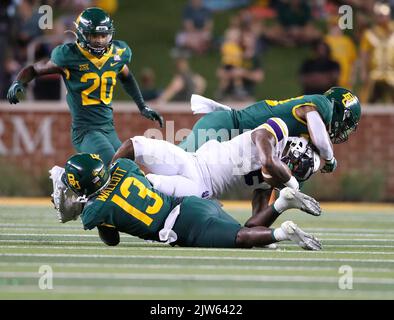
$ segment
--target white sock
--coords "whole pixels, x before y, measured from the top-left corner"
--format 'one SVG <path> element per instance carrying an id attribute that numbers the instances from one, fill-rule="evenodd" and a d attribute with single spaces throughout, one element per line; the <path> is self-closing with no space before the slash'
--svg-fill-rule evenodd
<path id="1" fill-rule="evenodd" d="M 289 240 L 285 232 L 280 228 L 276 228 L 275 230 L 274 228 L 273 234 L 274 238 L 278 241 Z"/>
<path id="2" fill-rule="evenodd" d="M 276 199 L 273 205 L 274 208 L 279 214 L 285 211 L 286 210 L 288 205 L 286 200 L 280 197 L 277 198 L 279 199 Z"/>

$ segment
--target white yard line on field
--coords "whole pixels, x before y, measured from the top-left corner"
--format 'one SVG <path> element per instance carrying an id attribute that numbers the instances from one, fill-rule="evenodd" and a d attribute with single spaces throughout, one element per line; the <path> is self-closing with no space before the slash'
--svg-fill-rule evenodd
<path id="1" fill-rule="evenodd" d="M 45 254 L 41 253 L 37 254 L 31 253 L 0 253 L 0 257 L 28 257 L 71 258 L 103 258 L 126 259 L 147 259 L 188 260 L 225 260 L 248 261 L 299 261 L 322 262 L 354 262 L 377 263 L 394 263 L 394 259 L 366 259 L 344 258 L 308 258 L 298 257 L 294 258 L 272 257 L 219 257 L 212 256 L 210 257 L 204 256 L 176 256 L 170 255 L 166 256 L 162 255 L 116 255 L 94 254 L 62 254 L 58 253 L 52 254 Z"/>
<path id="2" fill-rule="evenodd" d="M 369 234 L 385 234 L 394 236 L 394 232 L 389 232 L 392 230 L 383 229 L 355 228 L 304 228 L 303 231 L 314 232 L 319 232 L 323 234 L 330 234 L 334 233 L 345 234 L 360 234 L 364 235 Z M 82 225 L 69 225 L 59 224 L 49 225 L 43 226 L 41 222 L 36 224 L 32 223 L 27 224 L 17 223 L 0 223 L 0 228 L 4 228 L 27 229 L 37 229 L 41 230 L 45 229 L 74 230 L 78 230 L 82 231 Z"/>
<path id="3" fill-rule="evenodd" d="M 196 287 L 191 290 L 180 287 L 140 286 L 129 286 L 125 287 L 119 286 L 108 286 L 102 287 L 97 292 L 97 287 L 93 286 L 55 285 L 53 290 L 50 293 L 52 298 L 56 294 L 70 294 L 73 300 L 76 295 L 87 294 L 90 299 L 92 294 L 106 295 L 107 299 L 111 299 L 115 295 L 119 295 L 115 298 L 123 297 L 127 299 L 127 295 L 141 297 L 141 295 L 158 296 L 169 299 L 170 296 L 181 295 L 187 299 L 187 295 L 193 294 L 203 296 L 203 299 L 207 297 L 226 296 L 222 288 L 204 286 L 204 288 Z M 361 299 L 392 299 L 393 294 L 383 290 L 367 290 L 359 291 L 355 289 L 349 290 L 330 289 L 302 288 L 293 289 L 288 287 L 280 288 L 263 287 L 259 288 L 249 288 L 235 287 L 231 289 L 231 296 L 237 295 L 245 299 L 249 297 L 261 298 L 263 297 L 284 299 L 288 297 L 301 299 L 305 297 L 309 299 L 317 299 L 321 298 L 328 299 L 342 298 Z M 41 290 L 35 285 L 5 285 L 1 287 L 8 293 L 35 294 L 35 295 L 48 293 Z M 242 305 L 242 300 L 237 303 Z"/>
<path id="4" fill-rule="evenodd" d="M 40 236 L 45 237 L 51 236 L 60 237 L 94 237 L 98 238 L 99 237 L 98 234 L 63 234 L 39 233 L 1 233 L 0 236 L 11 236 L 36 237 Z"/>
<path id="5" fill-rule="evenodd" d="M 2 243 L 6 244 L 10 243 L 33 244 L 39 244 L 45 242 L 49 242 L 55 245 L 58 244 L 68 244 L 83 245 L 90 244 L 100 246 L 104 245 L 100 241 L 72 240 L 28 240 L 8 239 L 4 240 L 0 238 L 0 247 L 2 247 Z M 346 248 L 348 247 L 353 248 L 394 248 L 394 245 L 379 245 L 357 244 L 327 244 L 323 243 L 324 247 L 341 247 Z M 132 241 L 121 241 L 121 245 L 115 248 L 117 249 L 122 248 L 126 248 L 125 245 L 131 245 L 126 247 L 129 249 L 132 249 L 134 244 L 139 245 L 147 242 L 143 241 L 134 240 Z M 279 247 L 285 246 L 292 245 L 289 243 L 278 243 Z M 154 243 L 157 245 L 162 245 L 159 243 Z M 325 238 L 324 241 L 328 241 Z M 220 250 L 226 250 L 225 248 Z M 226 249 L 229 250 L 234 250 L 232 249 Z M 208 248 L 204 250 L 209 250 Z M 90 248 L 94 248 L 93 246 Z"/>
<path id="6" fill-rule="evenodd" d="M 0 239 L 1 241 L 1 236 L 10 236 L 37 237 L 84 237 L 88 238 L 89 237 L 93 237 L 98 238 L 98 234 L 64 234 L 32 233 L 1 233 L 0 235 Z M 365 237 L 367 238 L 326 238 L 322 240 L 331 241 L 375 241 L 390 242 L 394 242 L 394 237 L 393 239 L 381 238 L 371 238 Z"/>
<path id="7" fill-rule="evenodd" d="M 251 266 L 228 265 L 206 264 L 196 264 L 185 266 L 186 265 L 170 264 L 147 264 L 143 263 L 137 264 L 135 263 L 131 264 L 109 263 L 69 263 L 65 262 L 59 263 L 52 263 L 51 261 L 50 265 L 56 272 L 56 268 L 84 268 L 89 269 L 98 268 L 115 270 L 118 269 L 165 269 L 179 269 L 183 270 L 187 269 L 210 270 L 218 271 L 217 270 L 258 271 L 274 271 L 278 270 L 283 271 L 333 271 L 338 272 L 338 268 L 334 266 L 330 267 L 314 266 L 280 266 L 276 265 L 272 266 L 263 266 L 259 265 Z M 42 264 L 39 262 L 0 262 L 0 267 L 37 267 Z M 394 272 L 394 269 L 386 268 L 375 268 L 353 267 L 353 271 L 362 272 L 381 273 Z"/>
<path id="8" fill-rule="evenodd" d="M 85 246 L 62 246 L 58 247 L 48 246 L 39 246 L 31 247 L 33 246 L 10 245 L 0 245 L 0 249 L 32 249 L 36 250 L 39 249 L 62 250 L 106 250 L 125 251 L 129 251 L 132 249 L 125 247 L 117 247 L 116 249 L 106 246 L 99 247 Z M 394 255 L 394 252 L 370 251 L 325 251 L 324 250 L 315 252 L 307 251 L 308 253 L 313 254 L 354 254 L 377 255 Z M 251 250 L 239 249 L 233 249 L 211 248 L 178 248 L 174 249 L 167 246 L 168 250 L 185 251 L 204 251 L 231 252 L 235 253 L 241 251 L 245 254 Z M 266 253 L 270 254 L 278 252 L 279 253 L 306 253 L 306 250 L 288 250 L 279 248 L 275 250 L 265 250 L 257 249 L 259 253 Z M 163 247 L 158 247 L 138 248 L 139 251 L 162 251 Z"/>
<path id="9" fill-rule="evenodd" d="M 55 278 L 60 279 L 95 279 L 128 280 L 145 280 L 194 281 L 211 281 L 260 282 L 301 282 L 338 283 L 338 276 L 299 276 L 295 275 L 289 276 L 263 275 L 229 275 L 207 274 L 185 274 L 179 273 L 175 274 L 157 273 L 139 273 L 131 274 L 109 273 L 104 273 L 56 272 Z M 353 282 L 355 284 L 378 284 L 389 285 L 394 284 L 394 278 L 380 278 L 358 277 L 354 277 Z M 39 278 L 40 274 L 33 272 L 0 272 L 0 278 Z"/>

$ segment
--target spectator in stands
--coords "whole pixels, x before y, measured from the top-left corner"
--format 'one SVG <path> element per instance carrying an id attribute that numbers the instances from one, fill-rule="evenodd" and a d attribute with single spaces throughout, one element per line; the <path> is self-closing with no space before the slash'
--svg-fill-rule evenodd
<path id="1" fill-rule="evenodd" d="M 361 77 L 363 88 L 360 97 L 362 102 L 368 102 L 372 103 L 381 102 L 389 103 L 394 101 L 394 24 L 391 19 L 391 8 L 386 4 L 378 2 L 374 7 L 374 12 L 376 21 L 376 25 L 366 30 L 363 35 L 360 47 L 361 63 Z"/>
<path id="2" fill-rule="evenodd" d="M 278 17 L 279 24 L 273 27 L 269 33 L 270 40 L 283 45 L 290 46 L 309 44 L 317 40 L 321 37 L 321 33 L 313 24 L 310 4 L 305 0 L 276 0 L 274 3 Z"/>
<path id="3" fill-rule="evenodd" d="M 145 101 L 149 101 L 157 99 L 160 95 L 161 94 L 161 90 L 156 87 L 156 76 L 154 70 L 148 67 L 141 69 L 140 76 L 140 87 L 141 93 Z"/>
<path id="4" fill-rule="evenodd" d="M 253 28 L 253 18 L 245 11 L 239 16 L 239 20 L 234 18 L 230 19 L 230 28 L 226 31 L 226 35 L 221 49 L 222 59 L 221 65 L 217 71 L 217 75 L 219 79 L 219 87 L 217 95 L 217 99 L 222 100 L 228 98 L 239 100 L 252 100 L 253 98 L 255 85 L 263 80 L 264 74 L 260 64 L 259 55 L 257 51 L 257 36 Z"/>
<path id="5" fill-rule="evenodd" d="M 25 63 L 27 60 L 27 48 L 29 43 L 39 36 L 43 35 L 43 30 L 39 28 L 39 23 L 40 15 L 38 12 L 38 1 L 34 0 L 22 0 L 18 8 L 18 17 L 16 22 L 18 31 L 16 35 L 16 51 L 15 49 L 16 59 L 21 63 Z"/>
<path id="6" fill-rule="evenodd" d="M 112 16 L 113 15 L 115 14 L 118 8 L 118 0 L 94 0 L 92 4 L 90 6 L 100 7 L 101 8 L 105 11 Z"/>
<path id="7" fill-rule="evenodd" d="M 228 95 L 233 93 L 240 98 L 247 96 L 243 86 L 241 75 L 241 70 L 243 62 L 243 50 L 241 46 L 241 29 L 232 27 L 226 31 L 225 38 L 221 48 L 221 65 L 217 71 L 217 76 L 219 80 L 219 90 L 216 98 L 220 100 L 224 99 Z"/>
<path id="8" fill-rule="evenodd" d="M 330 58 L 330 48 L 324 41 L 320 40 L 313 45 L 313 57 L 304 61 L 300 69 L 299 73 L 301 81 L 302 91 L 303 94 L 322 94 L 332 87 L 338 85 L 340 69 L 339 64 Z"/>
<path id="9" fill-rule="evenodd" d="M 18 71 L 20 66 L 16 61 L 12 59 L 13 53 L 12 39 L 14 38 L 15 26 L 16 3 L 11 0 L 0 1 L 0 45 L 2 49 L 0 52 L 0 99 L 6 99 L 7 89 L 12 82 L 12 75 Z"/>
<path id="10" fill-rule="evenodd" d="M 338 19 L 334 16 L 330 16 L 328 23 L 328 34 L 324 37 L 325 42 L 329 45 L 332 57 L 340 66 L 339 86 L 351 89 L 353 85 L 355 77 L 354 78 L 355 65 L 357 58 L 357 50 L 355 45 L 352 39 L 348 36 L 343 33 L 338 24 Z"/>
<path id="11" fill-rule="evenodd" d="M 44 33 L 39 27 L 38 23 L 40 16 L 38 12 L 38 1 L 32 0 L 23 0 L 21 1 L 9 1 L 1 2 L 1 27 L 6 35 L 4 39 L 7 40 L 1 50 L 3 55 L 0 62 L 0 82 L 4 83 L 0 89 L 0 93 L 4 98 L 6 94 L 5 90 L 13 81 L 16 74 L 27 61 L 27 50 L 29 43 Z"/>
<path id="12" fill-rule="evenodd" d="M 182 18 L 183 28 L 181 32 L 176 35 L 176 45 L 178 48 L 189 49 L 194 53 L 201 54 L 206 52 L 210 46 L 212 36 L 213 22 L 210 10 L 203 6 L 202 0 L 190 0 L 189 4 L 184 9 Z"/>
<path id="13" fill-rule="evenodd" d="M 264 80 L 264 73 L 261 62 L 259 54 L 254 54 L 250 56 L 244 56 L 243 63 L 243 67 L 240 75 L 242 79 L 243 87 L 247 94 L 245 100 L 250 100 L 255 98 L 255 89 L 256 85 Z"/>
<path id="14" fill-rule="evenodd" d="M 191 95 L 194 94 L 203 94 L 205 90 L 206 86 L 206 82 L 204 78 L 200 75 L 192 71 L 190 67 L 188 59 L 189 57 L 188 53 L 178 50 L 174 50 L 172 53 L 172 57 L 174 58 L 176 71 L 175 70 L 175 74 L 169 84 L 158 98 L 156 101 L 158 104 L 162 104 L 168 101 L 185 102 L 190 101 Z"/>
<path id="15" fill-rule="evenodd" d="M 254 89 L 257 84 L 262 81 L 264 77 L 264 73 L 261 64 L 260 58 L 260 54 L 261 46 L 258 46 L 259 40 L 259 35 L 256 29 L 255 21 L 249 11 L 244 11 L 244 13 L 241 17 L 241 45 L 243 49 L 243 60 L 242 67 L 240 75 L 243 83 L 243 87 L 247 94 L 247 99 L 250 99 L 254 97 Z"/>
<path id="16" fill-rule="evenodd" d="M 254 1 L 255 0 L 205 0 L 203 5 L 212 11 L 221 11 L 228 10 L 232 9 L 249 5 L 250 3 Z"/>

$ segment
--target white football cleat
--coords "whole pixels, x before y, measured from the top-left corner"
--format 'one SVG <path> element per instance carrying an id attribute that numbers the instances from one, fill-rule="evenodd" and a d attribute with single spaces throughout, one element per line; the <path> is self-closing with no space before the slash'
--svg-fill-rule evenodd
<path id="1" fill-rule="evenodd" d="M 322 249 L 322 245 L 319 239 L 318 239 L 311 235 L 306 233 L 299 228 L 294 222 L 290 221 L 286 221 L 281 224 L 281 228 L 286 235 L 287 235 L 288 239 L 294 242 L 301 247 L 306 250 L 312 250 L 317 251 Z"/>
<path id="2" fill-rule="evenodd" d="M 82 212 L 83 208 L 83 204 L 78 200 L 78 197 L 71 189 L 67 188 L 61 180 L 61 178 L 65 170 L 64 168 L 58 166 L 54 166 L 49 172 L 53 185 L 53 192 L 51 195 L 52 201 L 56 210 L 58 219 L 62 223 L 77 219 Z"/>
<path id="3" fill-rule="evenodd" d="M 60 205 L 61 200 L 62 202 L 62 193 L 65 191 L 66 187 L 62 181 L 61 182 L 61 178 L 66 169 L 63 168 L 58 166 L 54 166 L 49 170 L 50 176 L 51 181 L 52 179 L 53 189 L 53 193 L 51 194 L 53 205 L 54 203 L 55 209 L 59 210 Z"/>
<path id="4" fill-rule="evenodd" d="M 301 192 L 291 188 L 287 187 L 281 190 L 280 193 L 279 198 L 282 198 L 285 203 L 287 204 L 286 209 L 296 208 L 315 216 L 320 216 L 322 211 L 319 202 L 313 198 Z"/>

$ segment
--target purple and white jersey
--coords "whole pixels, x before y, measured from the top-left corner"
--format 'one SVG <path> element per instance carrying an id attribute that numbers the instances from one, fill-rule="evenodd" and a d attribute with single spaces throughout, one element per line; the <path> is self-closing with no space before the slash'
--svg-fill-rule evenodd
<path id="1" fill-rule="evenodd" d="M 284 121 L 279 118 L 270 118 L 262 125 L 251 131 L 244 132 L 231 140 L 224 142 L 219 142 L 216 140 L 210 140 L 200 147 L 196 152 L 196 157 L 198 162 L 203 169 L 202 171 L 208 176 L 211 183 L 212 196 L 216 198 L 220 197 L 226 191 L 236 186 L 247 188 L 269 188 L 268 184 L 264 186 L 262 181 L 258 179 L 258 176 L 254 177 L 253 172 L 258 173 L 262 166 L 258 152 L 258 150 L 251 137 L 252 133 L 257 130 L 264 129 L 270 132 L 274 137 L 276 142 L 275 149 L 276 154 L 280 159 L 288 138 L 288 128 Z"/>

